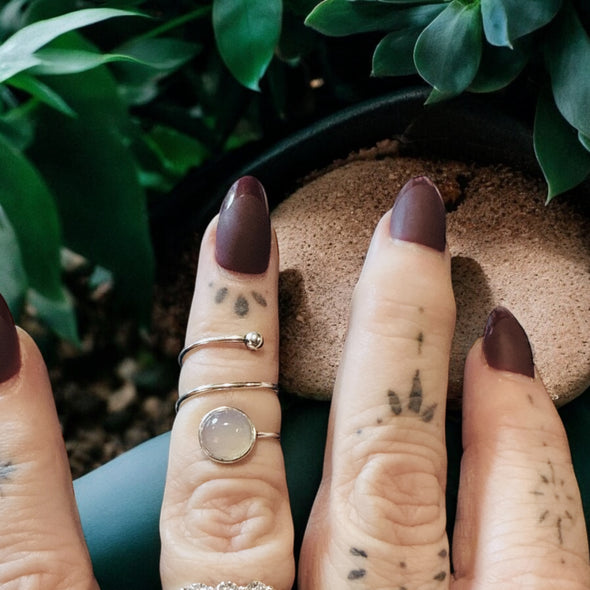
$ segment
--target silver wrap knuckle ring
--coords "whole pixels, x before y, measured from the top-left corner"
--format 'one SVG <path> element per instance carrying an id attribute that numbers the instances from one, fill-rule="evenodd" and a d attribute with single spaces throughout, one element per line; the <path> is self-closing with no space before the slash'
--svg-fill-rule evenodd
<path id="1" fill-rule="evenodd" d="M 223 345 L 230 344 L 244 345 L 248 350 L 255 351 L 261 349 L 264 344 L 264 339 L 262 335 L 255 331 L 251 331 L 242 336 L 238 335 L 222 336 L 214 336 L 200 339 L 184 347 L 178 355 L 178 364 L 182 367 L 185 359 L 188 355 L 201 348 L 212 345 L 221 344 Z"/>
<path id="2" fill-rule="evenodd" d="M 238 408 L 223 405 L 209 411 L 202 417 L 198 430 L 198 439 L 202 451 L 207 458 L 218 463 L 231 464 L 239 461 L 247 456 L 253 449 L 258 439 L 280 439 L 280 433 L 258 431 L 247 414 Z M 201 385 L 190 390 L 179 397 L 175 404 L 176 414 L 187 400 L 220 392 L 233 392 L 243 390 L 266 390 L 278 394 L 279 388 L 277 383 L 262 381 L 238 381 L 232 382 L 213 383 Z M 243 336 L 219 336 L 201 339 L 185 347 L 179 355 L 178 360 L 181 366 L 187 354 L 192 352 L 203 346 L 220 343 L 224 344 L 233 343 L 242 344 L 250 350 L 259 350 L 263 345 L 264 339 L 258 332 L 252 331 Z M 270 587 L 256 581 L 257 586 L 235 586 L 236 590 L 263 590 Z M 219 586 L 214 590 L 234 590 L 233 585 Z M 194 588 L 213 588 L 209 586 L 197 585 Z M 232 584 L 230 581 L 221 584 Z M 194 586 L 189 586 L 188 589 L 192 590 Z"/>

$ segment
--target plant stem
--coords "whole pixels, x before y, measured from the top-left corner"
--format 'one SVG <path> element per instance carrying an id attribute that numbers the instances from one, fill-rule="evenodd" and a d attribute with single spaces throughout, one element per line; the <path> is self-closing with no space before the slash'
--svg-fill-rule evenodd
<path id="1" fill-rule="evenodd" d="M 186 14 L 171 20 L 137 37 L 136 39 L 146 39 L 153 38 L 183 25 L 188 22 L 207 16 L 211 11 L 211 6 L 202 6 Z"/>

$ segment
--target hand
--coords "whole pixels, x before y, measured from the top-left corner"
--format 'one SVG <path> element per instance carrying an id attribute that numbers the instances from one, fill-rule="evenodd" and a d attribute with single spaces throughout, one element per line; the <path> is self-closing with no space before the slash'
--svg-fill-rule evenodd
<path id="1" fill-rule="evenodd" d="M 589 554 L 583 512 L 563 427 L 534 367 L 526 335 L 511 313 L 500 308 L 491 313 L 483 339 L 476 343 L 467 358 L 463 407 L 464 449 L 457 521 L 452 548 L 453 574 L 445 528 L 445 470 L 444 415 L 448 362 L 455 312 L 450 276 L 450 256 L 444 240 L 444 210 L 436 189 L 425 178 L 411 181 L 378 225 L 353 299 L 349 333 L 334 393 L 323 477 L 300 554 L 299 590 L 363 589 L 368 590 L 590 589 Z M 236 388 L 191 396 L 182 403 L 172 431 L 169 468 L 161 518 L 163 590 L 179 590 L 199 581 L 214 586 L 226 579 L 242 584 L 258 579 L 278 590 L 290 590 L 294 579 L 293 535 L 281 448 L 277 440 L 258 438 L 250 455 L 234 463 L 222 464 L 205 457 L 196 435 L 205 414 L 224 405 L 243 410 L 260 432 L 280 432 L 280 407 L 273 389 Z M 65 452 L 43 361 L 31 339 L 13 325 L 5 305 L 0 300 L 0 510 L 3 526 L 0 548 L 0 588 L 5 589 L 82 590 L 97 589 L 77 518 Z M 278 248 L 270 227 L 264 190 L 254 179 L 244 178 L 234 185 L 203 239 L 186 344 L 212 336 L 260 332 L 265 345 L 257 350 L 211 343 L 185 356 L 179 386 L 181 394 L 208 384 L 249 381 L 275 383 L 278 379 Z"/>

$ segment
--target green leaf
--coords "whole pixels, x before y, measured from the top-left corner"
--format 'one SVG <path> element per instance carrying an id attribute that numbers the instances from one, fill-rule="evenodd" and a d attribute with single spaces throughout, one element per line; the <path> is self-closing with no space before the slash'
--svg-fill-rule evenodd
<path id="1" fill-rule="evenodd" d="M 23 155 L 17 151 L 0 136 L 0 203 L 11 222 L 18 239 L 23 262 L 31 292 L 42 298 L 45 304 L 39 311 L 40 315 L 58 335 L 77 342 L 74 312 L 61 283 L 60 251 L 61 240 L 59 219 L 53 198 L 39 173 Z M 57 309 L 61 310 L 59 314 L 52 313 Z"/>
<path id="2" fill-rule="evenodd" d="M 246 87 L 252 90 L 259 90 L 259 82 L 269 65 L 280 37 L 282 12 L 282 0 L 213 0 L 213 27 L 218 50 L 224 62 L 234 77 Z"/>
<path id="3" fill-rule="evenodd" d="M 29 153 L 50 186 L 55 197 L 63 227 L 65 245 L 94 263 L 109 269 L 115 277 L 114 293 L 120 303 L 146 322 L 150 312 L 154 264 L 149 232 L 145 194 L 139 183 L 137 165 L 128 146 L 128 137 L 132 128 L 129 116 L 117 92 L 115 81 L 104 65 L 89 71 L 71 75 L 46 78 L 47 83 L 70 104 L 78 115 L 77 119 L 67 118 L 49 109 L 41 109 L 38 119 L 37 140 Z M 58 40 L 63 48 L 89 50 L 94 49 L 74 33 Z"/>
<path id="4" fill-rule="evenodd" d="M 481 18 L 478 3 L 465 4 L 462 0 L 453 0 L 435 20 L 422 32 L 417 41 L 414 52 L 414 60 L 419 74 L 438 91 L 443 93 L 458 94 L 465 90 L 473 80 L 479 67 L 482 51 L 482 33 Z"/>
<path id="5" fill-rule="evenodd" d="M 590 174 L 590 155 L 579 142 L 577 133 L 563 118 L 557 108 L 549 90 L 544 88 L 539 97 L 534 124 L 534 145 L 536 156 L 545 177 L 548 187 L 547 203 L 554 197 L 578 185 Z"/>
<path id="6" fill-rule="evenodd" d="M 110 18 L 124 16 L 141 16 L 139 12 L 124 10 L 103 8 L 80 10 L 30 24 L 15 33 L 0 46 L 0 56 L 4 59 L 13 56 L 32 54 L 45 45 L 63 34 Z"/>
<path id="7" fill-rule="evenodd" d="M 18 73 L 39 64 L 40 60 L 34 55 L 37 50 L 67 32 L 114 17 L 125 16 L 140 16 L 139 12 L 102 8 L 80 10 L 30 24 L 24 27 L 15 33 L 0 45 L 0 82 L 5 80 Z"/>
<path id="8" fill-rule="evenodd" d="M 28 286 L 28 282 L 17 237 L 15 232 L 2 206 L 0 204 L 0 252 L 2 252 L 0 259 L 0 292 L 6 301 L 14 316 L 19 317 L 26 291 Z"/>
<path id="9" fill-rule="evenodd" d="M 352 2 L 348 0 L 324 0 L 306 17 L 305 24 L 325 35 L 332 36 L 344 36 L 361 33 L 377 31 L 399 30 L 414 27 L 424 27 L 439 15 L 446 5 L 439 4 L 410 7 L 400 7 L 374 2 Z"/>
<path id="10" fill-rule="evenodd" d="M 493 92 L 504 88 L 517 78 L 528 62 L 532 51 L 532 37 L 526 37 L 517 41 L 512 49 L 505 47 L 497 47 L 484 43 L 481 64 L 475 77 L 468 89 L 473 92 Z"/>
<path id="11" fill-rule="evenodd" d="M 566 2 L 564 7 L 547 37 L 545 52 L 545 60 L 550 74 L 553 94 L 557 107 L 565 119 L 573 126 L 585 135 L 590 136 L 590 78 L 587 74 L 590 70 L 590 39 L 571 4 Z"/>
<path id="12" fill-rule="evenodd" d="M 158 95 L 158 85 L 161 80 L 183 66 L 199 53 L 201 46 L 195 43 L 189 43 L 175 38 L 140 38 L 128 42 L 118 47 L 116 51 L 134 58 L 146 65 L 127 63 L 115 63 L 112 69 L 118 81 L 119 93 L 128 104 L 145 104 Z"/>
<path id="13" fill-rule="evenodd" d="M 373 54 L 372 67 L 372 75 L 377 76 L 398 76 L 411 75 L 416 73 L 416 69 L 413 58 L 414 46 L 419 36 L 423 29 L 414 27 L 391 32 L 382 39 L 378 44 Z"/>
<path id="14" fill-rule="evenodd" d="M 173 38 L 141 38 L 129 41 L 121 45 L 117 49 L 117 53 L 125 55 L 153 69 L 169 72 L 176 70 L 184 65 L 198 54 L 202 50 L 202 45 Z"/>
<path id="15" fill-rule="evenodd" d="M 76 114 L 63 99 L 48 86 L 42 82 L 26 73 L 19 73 L 8 80 L 8 84 L 24 91 L 28 93 L 42 102 L 62 113 L 75 118 Z"/>
<path id="16" fill-rule="evenodd" d="M 426 105 L 430 105 L 448 100 L 455 97 L 459 93 L 449 92 L 441 92 L 433 88 L 424 104 Z"/>
<path id="17" fill-rule="evenodd" d="M 580 132 L 578 134 L 578 139 L 582 146 L 588 151 L 590 151 L 590 137 L 585 135 Z"/>
<path id="18" fill-rule="evenodd" d="M 58 49 L 48 48 L 37 51 L 34 55 L 39 61 L 38 65 L 31 68 L 28 72 L 37 75 L 50 75 L 71 74 L 83 72 L 111 62 L 118 62 L 123 61 L 127 62 L 142 63 L 137 59 L 129 55 L 117 54 L 101 54 L 96 52 L 64 50 Z"/>
<path id="19" fill-rule="evenodd" d="M 193 167 L 200 165 L 210 154 L 206 147 L 192 138 L 169 127 L 157 125 L 146 135 L 146 140 L 152 149 L 158 156 L 163 166 L 170 172 L 179 178 L 181 177 Z"/>
<path id="20" fill-rule="evenodd" d="M 489 43 L 496 46 L 512 47 L 514 41 L 548 24 L 555 16 L 561 7 L 563 0 L 539 0 L 531 2 L 524 0 L 481 0 L 481 7 L 484 31 Z"/>

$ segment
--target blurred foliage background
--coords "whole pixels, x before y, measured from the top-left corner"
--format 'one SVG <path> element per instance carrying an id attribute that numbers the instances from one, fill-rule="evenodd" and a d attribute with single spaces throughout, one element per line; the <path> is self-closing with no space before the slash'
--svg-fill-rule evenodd
<path id="1" fill-rule="evenodd" d="M 0 289 L 17 319 L 25 309 L 61 338 L 77 344 L 79 336 L 73 275 L 91 299 L 109 295 L 120 310 L 145 325 L 149 321 L 155 266 L 148 211 L 163 201 L 187 175 L 235 150 L 259 150 L 298 129 L 345 106 L 405 85 L 428 84 L 432 87 L 429 104 L 468 92 L 491 93 L 533 123 L 536 154 L 548 184 L 548 200 L 582 182 L 590 171 L 590 41 L 588 34 L 590 12 L 586 0 L 425 0 L 138 0 L 99 2 L 84 0 L 0 0 Z"/>

